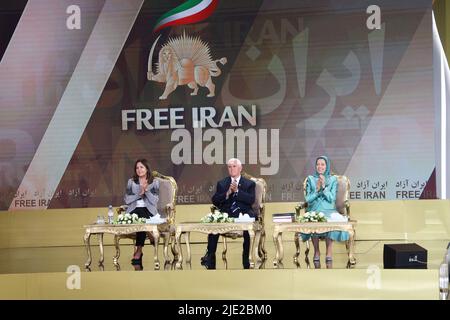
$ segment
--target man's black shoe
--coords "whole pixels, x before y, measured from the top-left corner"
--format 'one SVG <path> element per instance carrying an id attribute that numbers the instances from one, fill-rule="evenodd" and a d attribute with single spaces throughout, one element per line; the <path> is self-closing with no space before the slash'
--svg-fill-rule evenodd
<path id="1" fill-rule="evenodd" d="M 242 258 L 243 266 L 244 269 L 250 269 L 250 264 L 249 260 L 248 255 L 243 254 Z"/>
<path id="2" fill-rule="evenodd" d="M 201 265 L 205 266 L 208 269 L 216 269 L 216 258 L 215 254 L 211 254 L 207 253 L 206 255 L 201 258 Z"/>
<path id="3" fill-rule="evenodd" d="M 208 252 L 206 252 L 206 254 L 202 257 L 201 258 L 201 264 L 203 265 L 207 260 L 209 256 Z"/>

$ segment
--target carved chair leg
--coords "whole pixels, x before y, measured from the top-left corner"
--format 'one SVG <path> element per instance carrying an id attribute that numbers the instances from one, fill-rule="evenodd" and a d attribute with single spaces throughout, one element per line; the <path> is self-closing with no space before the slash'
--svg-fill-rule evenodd
<path id="1" fill-rule="evenodd" d="M 354 255 L 355 239 L 355 235 L 356 233 L 354 229 L 350 233 L 350 238 L 348 242 L 348 248 L 349 264 L 353 266 L 356 264 L 356 259 Z"/>
<path id="2" fill-rule="evenodd" d="M 103 238 L 103 233 L 99 233 L 98 236 L 99 245 L 100 253 L 99 266 L 102 266 L 104 262 L 104 255 Z"/>
<path id="3" fill-rule="evenodd" d="M 91 264 L 92 260 L 90 244 L 90 239 L 91 235 L 90 233 L 86 233 L 84 237 L 84 241 L 87 254 L 88 257 L 86 262 L 85 265 L 86 268 L 89 268 Z"/>
<path id="4" fill-rule="evenodd" d="M 190 232 L 188 232 L 185 234 L 185 238 L 187 254 L 186 262 L 187 264 L 191 264 L 191 256 L 190 239 Z"/>
<path id="5" fill-rule="evenodd" d="M 181 234 L 183 234 L 179 231 L 177 231 L 175 237 L 176 244 L 178 249 L 178 256 L 176 264 L 176 269 L 181 269 L 182 267 L 183 257 L 181 245 Z"/>
<path id="6" fill-rule="evenodd" d="M 222 259 L 226 259 L 227 247 L 227 240 L 225 236 L 222 236 L 223 240 L 224 248 L 222 254 Z"/>
<path id="7" fill-rule="evenodd" d="M 309 255 L 310 247 L 310 241 L 312 240 L 306 240 L 305 243 L 306 250 L 305 251 L 305 262 L 306 264 L 308 269 L 310 269 L 310 263 L 308 253 Z"/>
<path id="8" fill-rule="evenodd" d="M 170 259 L 168 252 L 168 248 L 169 244 L 170 234 L 166 233 L 163 233 L 162 236 L 163 236 L 164 244 L 164 248 L 163 250 L 165 262 L 168 262 Z"/>
<path id="9" fill-rule="evenodd" d="M 300 254 L 300 246 L 299 233 L 295 233 L 294 236 L 294 241 L 296 249 L 296 251 L 293 257 L 294 261 L 294 263 L 298 263 L 298 258 Z"/>
<path id="10" fill-rule="evenodd" d="M 119 235 L 115 235 L 114 238 L 114 243 L 116 251 L 116 253 L 114 257 L 113 258 L 113 263 L 116 267 L 118 265 L 118 261 L 120 256 L 120 244 L 119 246 L 120 237 Z"/>
<path id="11" fill-rule="evenodd" d="M 261 258 L 261 260 L 265 261 L 267 258 L 267 252 L 265 248 L 265 238 L 266 236 L 264 228 L 261 233 L 260 246 L 259 254 Z"/>
<path id="12" fill-rule="evenodd" d="M 257 262 L 262 262 L 263 260 L 260 253 L 261 247 L 261 240 L 262 236 L 261 231 L 256 231 L 258 232 L 254 232 L 255 236 L 254 239 L 253 248 L 251 248 L 255 264 L 255 266 Z"/>
<path id="13" fill-rule="evenodd" d="M 159 270 L 160 268 L 160 264 L 158 254 L 159 242 L 160 234 L 156 229 L 153 233 L 154 241 L 154 268 L 155 270 Z"/>
<path id="14" fill-rule="evenodd" d="M 306 246 L 305 255 L 308 256 L 310 249 L 310 240 L 307 240 L 305 243 Z"/>
<path id="15" fill-rule="evenodd" d="M 278 267 L 283 268 L 282 260 L 283 260 L 284 255 L 284 251 L 282 239 L 282 233 L 280 232 L 277 237 L 278 251 L 278 258 L 279 264 L 278 262 Z"/>
<path id="16" fill-rule="evenodd" d="M 178 259 L 178 252 L 176 248 L 176 239 L 175 234 L 171 234 L 170 236 L 171 246 L 171 251 L 174 257 L 174 261 L 177 261 Z"/>

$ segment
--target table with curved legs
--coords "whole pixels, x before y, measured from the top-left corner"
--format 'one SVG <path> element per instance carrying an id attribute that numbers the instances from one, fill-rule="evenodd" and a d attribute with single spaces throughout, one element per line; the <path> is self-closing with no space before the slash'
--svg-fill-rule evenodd
<path id="1" fill-rule="evenodd" d="M 282 261 L 284 256 L 284 252 L 282 240 L 282 234 L 285 232 L 304 233 L 308 234 L 313 233 L 322 233 L 332 231 L 348 231 L 350 238 L 346 243 L 346 247 L 348 255 L 348 264 L 352 265 L 356 264 L 356 259 L 354 255 L 355 233 L 356 235 L 355 226 L 357 221 L 351 220 L 347 222 L 319 222 L 297 223 L 274 223 L 273 239 L 276 247 L 276 256 L 273 262 L 274 267 L 282 266 Z M 296 251 L 294 258 L 294 262 L 298 262 L 298 257 L 300 253 L 300 242 L 297 236 L 295 239 Z M 306 254 L 308 254 L 309 246 L 307 246 Z"/>
<path id="2" fill-rule="evenodd" d="M 155 241 L 154 244 L 154 261 L 155 269 L 160 269 L 160 264 L 158 256 L 158 247 L 160 237 L 164 238 L 164 257 L 166 261 L 169 261 L 168 248 L 172 232 L 171 231 L 172 226 L 167 223 L 163 223 L 161 224 L 129 224 L 125 225 L 105 224 L 99 224 L 85 225 L 85 230 L 84 241 L 88 258 L 85 264 L 86 269 L 90 267 L 92 260 L 90 244 L 90 239 L 91 235 L 98 234 L 100 253 L 99 265 L 103 265 L 104 259 L 103 240 L 103 236 L 105 233 L 114 235 L 114 241 L 116 252 L 115 256 L 113 258 L 113 262 L 117 267 L 120 254 L 120 247 L 119 242 L 121 238 L 139 232 L 144 232 L 151 233 Z M 174 241 L 171 252 L 175 253 Z"/>
<path id="3" fill-rule="evenodd" d="M 178 259 L 176 265 L 177 270 L 182 268 L 183 257 L 181 245 L 181 235 L 184 234 L 186 243 L 187 253 L 186 263 L 190 265 L 191 259 L 190 240 L 190 232 L 198 232 L 208 234 L 222 234 L 239 231 L 249 231 L 250 243 L 249 260 L 251 269 L 255 267 L 255 261 L 254 257 L 259 258 L 258 252 L 259 248 L 255 243 L 259 243 L 261 235 L 261 224 L 257 222 L 222 223 L 211 223 L 189 222 L 179 223 L 176 226 L 176 234 L 175 236 L 178 254 Z"/>

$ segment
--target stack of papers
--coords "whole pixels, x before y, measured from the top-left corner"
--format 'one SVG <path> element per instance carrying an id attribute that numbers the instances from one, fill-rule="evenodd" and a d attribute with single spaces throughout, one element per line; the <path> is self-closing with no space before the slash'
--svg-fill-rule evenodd
<path id="1" fill-rule="evenodd" d="M 273 222 L 287 222 L 291 223 L 295 221 L 295 214 L 293 213 L 276 213 L 272 215 L 273 217 Z"/>

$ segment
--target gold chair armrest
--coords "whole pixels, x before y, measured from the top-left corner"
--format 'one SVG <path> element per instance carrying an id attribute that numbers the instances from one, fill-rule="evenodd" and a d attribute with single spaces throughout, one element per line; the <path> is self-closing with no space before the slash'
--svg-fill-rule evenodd
<path id="1" fill-rule="evenodd" d="M 170 203 L 166 205 L 165 208 L 166 217 L 167 217 L 170 224 L 174 224 L 175 222 L 175 210 L 174 206 Z"/>
<path id="2" fill-rule="evenodd" d="M 346 213 L 347 217 L 350 217 L 350 202 L 347 200 L 345 200 L 344 204 L 346 209 Z"/>
<path id="3" fill-rule="evenodd" d="M 296 216 L 300 216 L 300 212 L 302 209 L 306 209 L 308 204 L 306 203 L 308 202 L 299 202 L 299 204 L 295 207 L 296 215 Z"/>
<path id="4" fill-rule="evenodd" d="M 306 202 L 299 202 L 299 203 L 295 208 L 295 219 L 297 222 L 301 215 L 301 210 L 304 210 L 306 213 L 306 208 L 308 207 L 308 203 Z"/>
<path id="5" fill-rule="evenodd" d="M 121 205 L 120 207 L 116 208 L 117 215 L 118 214 L 122 214 L 120 213 L 126 212 L 126 211 L 128 207 L 128 205 Z"/>
<path id="6" fill-rule="evenodd" d="M 260 211 L 260 216 L 258 217 L 261 224 L 264 226 L 265 209 L 265 205 L 264 204 L 260 204 L 259 209 L 260 209 L 259 213 Z"/>

